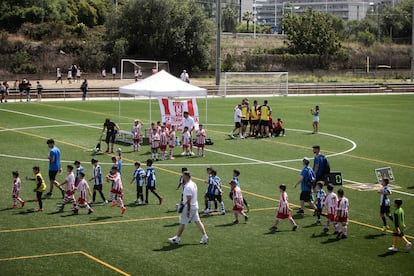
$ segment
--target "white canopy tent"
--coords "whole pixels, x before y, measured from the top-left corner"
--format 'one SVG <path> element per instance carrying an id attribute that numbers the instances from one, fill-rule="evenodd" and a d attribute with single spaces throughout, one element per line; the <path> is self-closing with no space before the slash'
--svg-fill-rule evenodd
<path id="1" fill-rule="evenodd" d="M 136 82 L 119 88 L 119 94 L 126 94 L 136 96 L 144 96 L 149 97 L 149 104 L 150 124 L 152 121 L 152 110 L 151 101 L 152 97 L 164 97 L 168 98 L 179 97 L 185 97 L 189 98 L 200 97 L 205 96 L 206 106 L 205 122 L 207 123 L 207 90 L 190 84 L 170 74 L 164 70 L 163 70 L 141 81 Z"/>

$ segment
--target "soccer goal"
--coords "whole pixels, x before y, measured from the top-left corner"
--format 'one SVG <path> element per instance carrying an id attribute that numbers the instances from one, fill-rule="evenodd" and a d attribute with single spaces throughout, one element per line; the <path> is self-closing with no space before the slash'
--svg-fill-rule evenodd
<path id="1" fill-rule="evenodd" d="M 288 94 L 288 72 L 224 72 L 222 75 L 222 83 L 219 88 L 218 95 L 225 97 L 232 94 L 258 94 L 263 95 L 270 94 L 274 96 L 278 95 L 287 96 Z"/>
<path id="2" fill-rule="evenodd" d="M 120 66 L 121 70 L 121 74 L 120 79 L 135 79 L 135 70 L 141 70 L 142 76 L 141 74 L 140 78 L 144 78 L 149 76 L 153 74 L 154 70 L 158 72 L 158 71 L 163 70 L 169 72 L 169 65 L 168 61 L 143 60 L 131 59 L 121 59 L 121 63 Z"/>

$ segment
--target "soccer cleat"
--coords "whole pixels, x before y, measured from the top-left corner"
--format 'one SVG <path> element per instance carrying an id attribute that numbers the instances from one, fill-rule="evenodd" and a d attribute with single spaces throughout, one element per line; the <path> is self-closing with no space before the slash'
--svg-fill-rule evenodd
<path id="1" fill-rule="evenodd" d="M 93 213 L 93 209 L 89 209 L 88 211 L 88 215 L 92 213 Z"/>
<path id="2" fill-rule="evenodd" d="M 295 224 L 292 229 L 292 231 L 296 231 L 298 227 L 296 224 Z"/>
<path id="3" fill-rule="evenodd" d="M 208 242 L 208 236 L 203 236 L 201 240 L 200 239 L 200 244 L 207 244 Z"/>
<path id="4" fill-rule="evenodd" d="M 17 205 L 13 204 L 15 205 L 11 205 L 13 206 L 10 208 L 15 209 L 17 208 Z"/>
<path id="5" fill-rule="evenodd" d="M 42 208 L 38 208 L 37 207 L 36 212 L 41 212 L 45 210 Z"/>
<path id="6" fill-rule="evenodd" d="M 406 252 L 408 253 L 412 246 L 412 243 L 410 242 L 409 241 L 406 245 Z"/>
<path id="7" fill-rule="evenodd" d="M 392 246 L 388 248 L 389 251 L 396 252 L 399 250 L 393 246 Z"/>
<path id="8" fill-rule="evenodd" d="M 186 152 L 183 152 L 179 155 L 184 156 L 186 155 Z"/>
<path id="9" fill-rule="evenodd" d="M 221 213 L 221 215 L 225 215 L 227 213 L 223 210 Z"/>
<path id="10" fill-rule="evenodd" d="M 239 222 L 240 221 L 237 220 L 233 221 L 233 224 L 238 224 Z"/>
<path id="11" fill-rule="evenodd" d="M 119 204 L 115 201 L 114 200 L 111 204 L 111 207 L 114 207 L 118 205 Z"/>
<path id="12" fill-rule="evenodd" d="M 319 221 L 318 219 L 316 222 L 317 225 L 320 225 L 321 223 L 320 219 Z"/>
<path id="13" fill-rule="evenodd" d="M 245 223 L 247 223 L 249 218 L 247 215 L 244 217 Z"/>
<path id="14" fill-rule="evenodd" d="M 168 239 L 171 244 L 177 244 L 177 246 L 180 242 L 180 239 L 176 236 Z"/>
<path id="15" fill-rule="evenodd" d="M 203 212 L 204 214 L 208 214 L 211 213 L 211 210 L 207 208 L 208 209 L 204 209 Z"/>
<path id="16" fill-rule="evenodd" d="M 163 197 L 160 197 L 159 200 L 159 205 L 161 205 L 163 201 Z"/>
<path id="17" fill-rule="evenodd" d="M 95 204 L 95 201 L 91 200 L 90 202 L 89 200 L 89 204 Z"/>
<path id="18" fill-rule="evenodd" d="M 304 214 L 304 210 L 303 209 L 299 209 L 297 212 L 297 214 Z"/>
<path id="19" fill-rule="evenodd" d="M 336 238 L 339 239 L 341 238 L 342 234 L 342 232 L 337 232 L 337 234 Z"/>
<path id="20" fill-rule="evenodd" d="M 390 229 L 388 225 L 382 227 L 382 231 L 385 232 Z"/>
<path id="21" fill-rule="evenodd" d="M 324 233 L 327 233 L 329 230 L 329 228 L 325 227 L 323 230 Z"/>
<path id="22" fill-rule="evenodd" d="M 121 214 L 123 215 L 125 213 L 126 209 L 127 208 L 123 207 L 121 209 Z"/>
<path id="23" fill-rule="evenodd" d="M 22 201 L 21 204 L 22 209 L 23 208 L 25 204 L 25 201 Z"/>
<path id="24" fill-rule="evenodd" d="M 78 215 L 78 209 L 73 209 L 75 210 L 72 210 L 74 215 Z"/>
<path id="25" fill-rule="evenodd" d="M 347 237 L 347 235 L 343 234 L 341 235 L 341 239 L 346 239 Z"/>
<path id="26" fill-rule="evenodd" d="M 271 231 L 276 231 L 279 229 L 277 227 L 273 225 L 274 226 L 272 226 L 268 229 Z"/>

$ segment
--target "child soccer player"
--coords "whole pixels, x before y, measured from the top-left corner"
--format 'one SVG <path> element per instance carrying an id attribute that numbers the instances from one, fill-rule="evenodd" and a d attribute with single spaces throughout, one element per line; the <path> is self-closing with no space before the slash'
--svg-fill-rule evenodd
<path id="1" fill-rule="evenodd" d="M 271 226 L 270 230 L 275 231 L 277 231 L 278 227 L 279 220 L 281 220 L 288 219 L 293 226 L 292 231 L 296 231 L 297 227 L 298 227 L 293 218 L 291 214 L 291 210 L 289 206 L 288 200 L 288 196 L 286 192 L 286 185 L 282 184 L 279 186 L 280 192 L 280 198 L 278 206 L 278 211 L 275 219 L 275 223 Z"/>
<path id="2" fill-rule="evenodd" d="M 239 222 L 238 218 L 239 214 L 243 216 L 246 224 L 248 220 L 248 215 L 244 212 L 243 207 L 243 198 L 241 190 L 237 185 L 236 181 L 232 180 L 229 184 L 231 185 L 231 189 L 233 194 L 232 196 L 233 200 L 233 210 L 232 208 L 235 218 L 235 219 L 232 224 L 238 224 Z"/>
<path id="3" fill-rule="evenodd" d="M 378 192 L 380 195 L 380 215 L 383 222 L 383 231 L 385 231 L 390 228 L 387 224 L 385 216 L 386 215 L 392 222 L 393 218 L 390 209 L 390 200 L 389 195 L 393 194 L 388 186 L 389 182 L 389 178 L 384 178 L 381 183 L 382 187 Z"/>
<path id="4" fill-rule="evenodd" d="M 224 204 L 224 202 L 222 198 L 222 193 L 223 193 L 221 188 L 222 184 L 220 177 L 217 176 L 217 172 L 215 170 L 211 170 L 211 174 L 213 178 L 214 188 L 214 197 L 215 207 L 215 211 L 218 211 L 216 205 L 218 201 L 220 203 L 221 211 L 221 215 L 225 215 L 226 214 Z"/>
<path id="5" fill-rule="evenodd" d="M 156 128 L 155 127 L 152 129 L 152 133 L 150 135 L 149 140 L 151 147 L 151 155 L 153 160 L 157 160 L 158 162 L 158 152 L 160 145 L 160 135 Z"/>
<path id="6" fill-rule="evenodd" d="M 38 206 L 40 206 L 35 210 L 38 211 L 44 211 L 42 201 L 42 195 L 43 193 L 46 189 L 46 184 L 40 172 L 40 168 L 38 166 L 34 166 L 33 168 L 33 172 L 35 176 L 34 178 L 26 177 L 27 180 L 31 180 L 35 182 L 36 187 L 34 190 L 35 193 L 36 191 L 36 197 L 38 202 Z"/>
<path id="7" fill-rule="evenodd" d="M 324 205 L 326 206 L 327 212 L 327 220 L 325 228 L 322 230 L 326 233 L 328 232 L 330 227 L 330 223 L 333 223 L 335 226 L 335 217 L 338 200 L 338 199 L 337 195 L 333 192 L 334 187 L 332 184 L 328 184 L 327 189 L 327 196 L 326 194 Z M 339 234 L 336 228 L 335 230 L 335 234 Z"/>
<path id="8" fill-rule="evenodd" d="M 236 181 L 238 187 L 241 188 L 240 182 L 239 179 L 240 171 L 238 169 L 234 169 L 233 172 L 233 176 L 232 180 Z M 246 208 L 246 212 L 249 212 L 250 208 L 248 207 L 250 207 L 245 198 L 244 196 L 243 198 L 243 203 Z M 230 194 L 231 195 L 232 195 L 231 191 Z M 231 196 L 230 197 L 232 200 Z"/>
<path id="9" fill-rule="evenodd" d="M 112 207 L 119 205 L 121 209 L 121 213 L 122 215 L 126 212 L 126 207 L 124 206 L 123 197 L 123 190 L 122 179 L 117 166 L 112 166 L 111 171 L 112 172 L 108 177 L 108 179 L 113 182 L 112 183 L 111 193 L 116 195 L 116 202 L 114 199 L 112 202 Z"/>
<path id="10" fill-rule="evenodd" d="M 184 127 L 182 134 L 181 145 L 182 143 L 183 153 L 180 154 L 182 155 L 191 156 L 191 152 L 190 148 L 191 142 L 191 135 L 189 131 L 188 130 L 188 126 Z"/>
<path id="11" fill-rule="evenodd" d="M 133 126 L 131 131 L 133 136 L 133 151 L 136 152 L 140 150 L 140 140 L 142 123 L 140 120 L 136 119 L 134 122 L 134 126 Z"/>
<path id="12" fill-rule="evenodd" d="M 17 204 L 16 206 L 17 201 L 19 201 L 21 205 L 21 207 L 24 207 L 25 201 L 20 197 L 21 181 L 19 177 L 19 172 L 17 171 L 13 171 L 12 173 L 13 179 L 12 198 L 13 203 L 12 207 L 13 209 L 17 208 Z"/>
<path id="13" fill-rule="evenodd" d="M 166 158 L 165 154 L 168 142 L 167 131 L 165 126 L 163 125 L 161 126 L 160 137 L 160 144 L 161 160 L 166 160 Z"/>
<path id="14" fill-rule="evenodd" d="M 175 129 L 176 129 L 175 125 L 172 125 L 171 127 L 171 131 L 169 131 L 168 137 L 169 155 L 169 159 L 172 160 L 174 159 L 173 154 L 173 149 L 175 148 L 176 144 L 176 134 Z"/>
<path id="15" fill-rule="evenodd" d="M 154 167 L 152 166 L 153 162 L 153 160 L 152 159 L 148 159 L 146 162 L 147 168 L 145 177 L 146 185 L 146 194 L 145 203 L 148 204 L 148 200 L 149 192 L 150 191 L 158 198 L 160 206 L 162 204 L 163 198 L 157 194 L 156 189 L 156 176 Z"/>
<path id="16" fill-rule="evenodd" d="M 92 195 L 88 184 L 86 180 L 84 179 L 85 175 L 85 173 L 84 172 L 80 172 L 79 175 L 79 180 L 78 184 L 77 189 L 79 193 L 78 203 L 77 203 L 76 207 L 73 212 L 74 212 L 75 215 L 77 215 L 81 205 L 86 207 L 88 210 L 88 214 L 90 214 L 94 211 L 93 210 L 88 203 L 86 197 L 86 193 L 88 193 L 90 197 Z"/>
<path id="17" fill-rule="evenodd" d="M 347 234 L 348 216 L 349 203 L 348 199 L 344 196 L 344 192 L 342 188 L 337 191 L 338 195 L 338 203 L 336 211 L 336 220 L 335 229 L 337 229 L 337 239 L 341 238 L 343 239 L 347 238 Z M 342 231 L 339 230 L 340 223 L 342 226 Z"/>
<path id="18" fill-rule="evenodd" d="M 96 199 L 96 192 L 98 191 L 101 197 L 103 202 L 102 204 L 104 205 L 109 202 L 106 200 L 104 195 L 102 191 L 103 190 L 102 175 L 101 167 L 98 162 L 100 162 L 98 160 L 93 158 L 91 161 L 91 163 L 93 166 L 93 177 L 88 181 L 92 181 L 94 182 L 92 199 L 91 204 L 94 204 Z"/>
<path id="19" fill-rule="evenodd" d="M 77 205 L 76 202 L 74 194 L 76 188 L 75 185 L 75 177 L 73 171 L 74 167 L 71 165 L 67 165 L 67 175 L 64 182 L 57 185 L 60 187 L 66 184 L 65 195 L 65 196 L 62 203 L 59 208 L 59 212 L 63 212 L 64 208 L 65 205 L 70 202 L 73 204 L 73 211 L 76 210 Z"/>
<path id="20" fill-rule="evenodd" d="M 205 157 L 204 149 L 206 140 L 206 132 L 201 123 L 199 126 L 199 128 L 196 132 L 197 151 L 197 155 L 198 157 L 203 156 L 201 157 Z M 200 155 L 200 151 L 201 151 L 201 155 Z"/>
<path id="21" fill-rule="evenodd" d="M 136 183 L 136 191 L 137 191 L 135 204 L 140 205 L 144 204 L 143 193 L 143 186 L 145 178 L 145 172 L 142 168 L 140 162 L 136 162 L 134 163 L 135 167 L 135 170 L 133 176 L 131 180 L 131 185 L 135 179 Z"/>
<path id="22" fill-rule="evenodd" d="M 80 172 L 84 172 L 84 168 L 81 165 L 80 161 L 74 161 L 74 164 L 76 168 L 75 180 L 74 184 L 75 182 L 75 187 L 77 187 L 79 180 L 79 174 Z"/>
<path id="23" fill-rule="evenodd" d="M 326 194 L 324 190 L 323 189 L 324 182 L 323 181 L 319 181 L 316 183 L 316 187 L 317 189 L 315 195 L 316 200 L 315 204 L 316 208 L 316 213 L 317 219 L 316 224 L 321 224 L 320 219 L 322 213 L 322 209 L 324 205 Z"/>
<path id="24" fill-rule="evenodd" d="M 403 202 L 402 199 L 395 199 L 394 202 L 394 208 L 395 206 L 394 215 L 394 227 L 395 227 L 393 235 L 393 243 L 391 247 L 387 249 L 394 252 L 398 252 L 398 237 L 399 237 L 405 242 L 406 246 L 406 251 L 407 253 L 412 246 L 412 242 L 408 241 L 403 232 L 405 227 L 405 218 L 404 211 L 401 206 Z"/>

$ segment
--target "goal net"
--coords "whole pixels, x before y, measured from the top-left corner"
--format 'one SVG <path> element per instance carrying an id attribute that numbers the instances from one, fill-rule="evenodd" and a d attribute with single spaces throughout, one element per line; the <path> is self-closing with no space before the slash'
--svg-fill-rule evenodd
<path id="1" fill-rule="evenodd" d="M 156 70 L 157 72 L 163 70 L 169 72 L 169 65 L 168 61 L 143 60 L 131 59 L 121 59 L 121 66 L 120 64 L 121 72 L 121 79 L 135 79 L 135 70 L 141 70 L 142 74 L 141 78 L 145 78 L 153 74 L 153 71 Z"/>
<path id="2" fill-rule="evenodd" d="M 219 88 L 218 95 L 224 97 L 229 95 L 250 94 L 269 94 L 274 96 L 278 95 L 287 96 L 288 94 L 288 72 L 222 72 L 221 84 Z"/>

